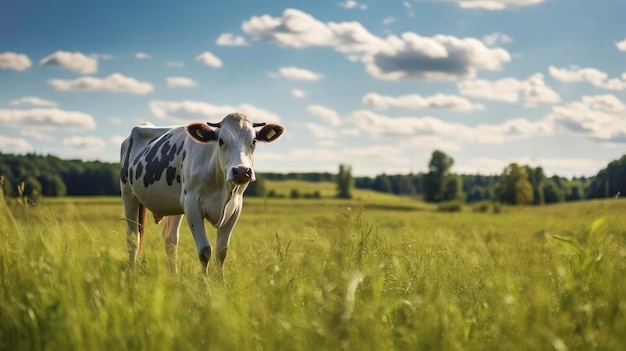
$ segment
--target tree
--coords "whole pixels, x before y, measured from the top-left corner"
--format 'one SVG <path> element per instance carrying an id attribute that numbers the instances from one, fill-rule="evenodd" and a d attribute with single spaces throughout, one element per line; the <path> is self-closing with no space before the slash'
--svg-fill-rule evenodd
<path id="1" fill-rule="evenodd" d="M 526 172 L 526 168 L 520 166 L 515 163 L 512 163 L 505 168 L 494 190 L 495 199 L 503 203 L 519 205 L 529 204 L 533 202 L 533 189 Z"/>
<path id="2" fill-rule="evenodd" d="M 463 181 L 461 177 L 457 175 L 449 175 L 445 178 L 443 201 L 458 200 L 464 200 L 465 196 L 463 192 Z"/>
<path id="3" fill-rule="evenodd" d="M 371 188 L 376 191 L 380 192 L 384 192 L 387 193 L 392 191 L 392 186 L 388 176 L 387 175 L 383 173 L 383 174 L 376 176 L 376 177 L 372 183 L 372 184 Z"/>
<path id="4" fill-rule="evenodd" d="M 424 199 L 428 202 L 439 202 L 445 200 L 445 181 L 450 169 L 453 164 L 453 159 L 444 153 L 438 150 L 435 150 L 432 155 L 431 159 L 428 166 L 429 170 L 424 176 Z"/>
<path id="5" fill-rule="evenodd" d="M 351 173 L 351 167 L 347 165 L 341 164 L 339 166 L 339 172 L 337 176 L 337 193 L 336 197 L 344 199 L 352 199 L 351 189 L 353 185 L 353 181 Z"/>
<path id="6" fill-rule="evenodd" d="M 565 195 L 563 191 L 559 188 L 557 183 L 551 178 L 546 180 L 545 185 L 543 189 L 543 195 L 546 204 L 561 202 L 565 200 Z"/>
<path id="7" fill-rule="evenodd" d="M 544 189 L 547 179 L 541 166 L 534 168 L 527 166 L 525 166 L 528 176 L 529 181 L 533 189 L 533 204 L 543 205 L 545 202 Z"/>
<path id="8" fill-rule="evenodd" d="M 254 197 L 263 197 L 266 195 L 266 191 L 265 178 L 261 175 L 257 173 L 256 176 L 256 181 L 252 182 L 250 182 L 245 192 L 246 197 L 247 196 Z"/>

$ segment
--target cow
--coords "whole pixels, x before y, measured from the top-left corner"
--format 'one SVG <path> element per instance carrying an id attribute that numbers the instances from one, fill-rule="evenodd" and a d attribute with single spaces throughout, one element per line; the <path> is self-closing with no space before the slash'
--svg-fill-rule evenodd
<path id="1" fill-rule="evenodd" d="M 274 142 L 284 133 L 284 127 L 278 124 L 254 123 L 243 113 L 230 113 L 219 123 L 194 122 L 183 126 L 167 127 L 157 127 L 149 123 L 134 127 L 129 137 L 121 143 L 120 184 L 127 226 L 127 244 L 130 265 L 134 265 L 143 240 L 147 208 L 153 214 L 155 224 L 166 218 L 163 234 L 168 260 L 168 268 L 175 272 L 180 226 L 185 215 L 195 242 L 199 259 L 204 270 L 208 269 L 212 251 L 211 244 L 206 235 L 204 224 L 205 219 L 217 229 L 217 259 L 219 267 L 223 266 L 233 229 L 242 211 L 242 196 L 250 182 L 255 180 L 253 157 L 256 142 Z"/>

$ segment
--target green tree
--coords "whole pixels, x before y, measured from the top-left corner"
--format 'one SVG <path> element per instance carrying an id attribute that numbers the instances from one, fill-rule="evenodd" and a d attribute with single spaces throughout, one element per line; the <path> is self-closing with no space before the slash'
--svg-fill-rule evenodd
<path id="1" fill-rule="evenodd" d="M 351 190 L 353 186 L 353 180 L 351 172 L 351 167 L 344 164 L 339 164 L 339 172 L 336 178 L 337 184 L 337 193 L 336 197 L 344 199 L 351 199 L 352 197 Z"/>
<path id="2" fill-rule="evenodd" d="M 245 192 L 245 196 L 256 197 L 264 197 L 266 194 L 266 188 L 265 177 L 257 173 L 256 175 L 256 179 L 254 182 L 250 182 Z"/>
<path id="3" fill-rule="evenodd" d="M 392 187 L 391 182 L 389 178 L 386 174 L 382 173 L 384 174 L 378 175 L 376 176 L 372 183 L 371 188 L 376 191 L 381 192 L 386 192 L 384 193 L 392 192 Z"/>
<path id="4" fill-rule="evenodd" d="M 533 203 L 533 189 L 526 172 L 526 168 L 520 166 L 515 163 L 512 163 L 505 168 L 498 182 L 495 187 L 494 192 L 495 199 L 503 203 L 518 205 L 523 205 Z"/>
<path id="5" fill-rule="evenodd" d="M 435 150 L 432 155 L 428 168 L 430 170 L 424 176 L 424 199 L 428 202 L 439 202 L 445 199 L 445 181 L 450 169 L 454 162 L 453 159 L 441 151 Z"/>
<path id="6" fill-rule="evenodd" d="M 525 166 L 529 181 L 533 189 L 533 204 L 543 205 L 545 202 L 544 189 L 547 179 L 541 166 L 534 168 L 527 166 Z"/>
<path id="7" fill-rule="evenodd" d="M 565 200 L 565 195 L 563 191 L 559 188 L 557 183 L 552 179 L 547 179 L 543 188 L 543 194 L 546 204 L 561 202 Z"/>
<path id="8" fill-rule="evenodd" d="M 445 201 L 456 200 L 460 200 L 465 201 L 465 196 L 463 190 L 463 180 L 460 175 L 452 174 L 447 176 L 445 180 L 443 200 Z"/>

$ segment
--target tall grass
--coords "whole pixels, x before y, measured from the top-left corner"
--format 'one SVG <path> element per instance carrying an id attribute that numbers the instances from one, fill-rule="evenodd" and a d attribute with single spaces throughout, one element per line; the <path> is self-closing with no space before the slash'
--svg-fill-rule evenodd
<path id="1" fill-rule="evenodd" d="M 236 229 L 223 274 L 212 266 L 208 275 L 202 275 L 188 229 L 183 225 L 179 255 L 179 275 L 169 275 L 159 226 L 149 224 L 140 263 L 131 271 L 126 264 L 125 229 L 119 199 L 92 199 L 87 201 L 71 199 L 29 208 L 0 206 L 0 350 L 104 350 L 169 349 L 256 350 L 395 350 L 567 350 L 619 350 L 626 342 L 626 230 L 625 201 L 591 202 L 540 208 L 507 209 L 499 215 L 466 212 L 449 214 L 423 209 L 397 209 L 397 204 L 371 203 L 328 201 L 247 200 L 245 211 Z"/>

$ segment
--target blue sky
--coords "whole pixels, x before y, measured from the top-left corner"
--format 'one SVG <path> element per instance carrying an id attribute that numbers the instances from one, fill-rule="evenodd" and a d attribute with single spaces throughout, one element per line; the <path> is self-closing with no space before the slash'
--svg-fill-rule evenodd
<path id="1" fill-rule="evenodd" d="M 426 171 L 432 150 L 439 149 L 456 159 L 452 171 L 463 173 L 499 174 L 511 161 L 545 168 L 546 173 L 567 176 L 590 176 L 626 152 L 626 4 L 623 0 L 437 0 L 389 1 L 124 1 L 10 0 L 0 3 L 0 151 L 7 153 L 34 153 L 89 160 L 119 161 L 119 144 L 135 125 L 146 120 L 158 125 L 174 125 L 197 121 L 218 121 L 229 112 L 244 111 L 255 121 L 282 123 L 288 131 L 280 141 L 257 148 L 255 168 L 260 172 L 336 171 L 340 162 L 352 165 L 355 176 Z"/>

